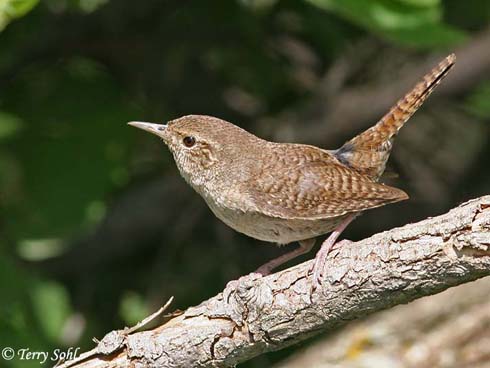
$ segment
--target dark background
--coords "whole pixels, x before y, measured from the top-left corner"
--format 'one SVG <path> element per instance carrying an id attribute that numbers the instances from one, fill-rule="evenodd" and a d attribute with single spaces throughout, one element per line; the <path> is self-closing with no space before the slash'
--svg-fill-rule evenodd
<path id="1" fill-rule="evenodd" d="M 490 3 L 486 0 L 308 0 L 137 1 L 109 0 L 0 0 L 0 151 L 0 346 L 46 351 L 71 346 L 92 347 L 91 338 L 136 322 L 175 295 L 174 308 L 184 309 L 220 292 L 228 281 L 255 270 L 261 264 L 285 251 L 234 232 L 215 218 L 199 196 L 180 178 L 168 149 L 155 137 L 125 125 L 132 120 L 163 122 L 187 114 L 207 114 L 226 119 L 262 137 L 276 141 L 303 142 L 333 149 L 378 120 L 417 80 L 449 52 L 457 52 L 458 64 L 432 97 L 399 134 L 385 182 L 403 189 L 412 196 L 408 201 L 367 212 L 349 227 L 344 237 L 355 240 L 386 229 L 441 213 L 461 202 L 490 192 L 490 27 Z M 248 361 L 243 367 L 267 367 L 292 353 L 297 346 Z M 15 359 L 10 362 L 0 361 L 0 366 L 20 367 L 40 365 Z"/>

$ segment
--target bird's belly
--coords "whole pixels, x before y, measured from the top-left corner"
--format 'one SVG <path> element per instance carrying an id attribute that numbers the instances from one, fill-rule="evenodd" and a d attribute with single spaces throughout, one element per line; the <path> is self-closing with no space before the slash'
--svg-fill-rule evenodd
<path id="1" fill-rule="evenodd" d="M 304 220 L 306 219 L 284 219 L 267 216 L 256 212 L 246 212 L 225 207 L 215 203 L 208 203 L 210 208 L 216 216 L 226 224 L 235 230 L 249 236 L 260 240 L 282 244 L 286 244 L 297 241 L 313 238 L 332 231 L 339 225 L 346 216 L 345 215 L 326 219 Z"/>

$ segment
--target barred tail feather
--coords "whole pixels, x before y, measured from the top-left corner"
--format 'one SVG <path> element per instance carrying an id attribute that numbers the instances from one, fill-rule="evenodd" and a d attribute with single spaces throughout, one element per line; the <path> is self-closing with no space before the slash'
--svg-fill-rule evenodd
<path id="1" fill-rule="evenodd" d="M 394 105 L 387 114 L 380 119 L 378 123 L 344 144 L 342 147 L 335 152 L 336 157 L 344 164 L 376 180 L 381 176 L 384 170 L 391 151 L 393 140 L 399 130 L 404 124 L 417 110 L 448 73 L 455 63 L 456 58 L 454 54 L 450 54 L 436 67 L 429 73 L 407 94 Z"/>

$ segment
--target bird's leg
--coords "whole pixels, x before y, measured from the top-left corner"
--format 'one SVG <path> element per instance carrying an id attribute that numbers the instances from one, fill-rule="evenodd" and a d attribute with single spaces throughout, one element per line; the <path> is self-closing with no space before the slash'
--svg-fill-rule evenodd
<path id="1" fill-rule="evenodd" d="M 276 268 L 286 262 L 297 257 L 298 256 L 309 252 L 315 243 L 315 238 L 308 239 L 299 241 L 299 247 L 278 257 L 271 260 L 260 267 L 254 273 L 258 273 L 264 276 L 270 274 L 272 270 Z"/>
<path id="2" fill-rule="evenodd" d="M 299 246 L 295 249 L 271 260 L 260 267 L 255 271 L 247 275 L 240 277 L 239 279 L 228 282 L 223 293 L 225 300 L 228 300 L 232 294 L 240 290 L 245 290 L 255 283 L 257 279 L 270 274 L 272 270 L 278 267 L 284 263 L 302 254 L 309 252 L 315 243 L 315 238 L 299 241 Z"/>
<path id="3" fill-rule="evenodd" d="M 351 214 L 343 220 L 324 242 L 322 244 L 320 249 L 316 255 L 314 262 L 311 269 L 313 273 L 312 282 L 312 286 L 311 291 L 315 290 L 321 283 L 320 281 L 322 277 L 325 263 L 327 257 L 337 240 L 340 235 L 345 229 L 353 220 L 358 214 L 357 213 Z"/>

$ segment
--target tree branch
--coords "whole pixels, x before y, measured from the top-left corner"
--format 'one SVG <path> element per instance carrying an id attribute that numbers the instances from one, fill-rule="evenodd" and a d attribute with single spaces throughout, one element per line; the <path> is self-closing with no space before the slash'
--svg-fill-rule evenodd
<path id="1" fill-rule="evenodd" d="M 332 251 L 326 266 L 324 283 L 313 295 L 311 301 L 309 296 L 310 278 L 307 274 L 311 260 L 267 277 L 250 275 L 229 283 L 223 292 L 197 306 L 189 309 L 153 330 L 124 335 L 124 330 L 110 333 L 103 339 L 105 356 L 96 348 L 84 360 L 75 364 L 65 363 L 60 367 L 122 367 L 147 366 L 170 367 L 229 367 L 266 352 L 281 349 L 323 331 L 328 331 L 350 320 L 428 295 L 437 293 L 450 287 L 490 275 L 490 196 L 485 196 L 465 203 L 443 215 L 381 233 L 364 240 L 346 245 Z M 107 342 L 118 335 L 118 343 L 110 350 Z"/>
<path id="2" fill-rule="evenodd" d="M 490 368 L 490 298 L 490 276 L 476 281 L 457 286 L 433 296 L 416 300 L 407 305 L 400 305 L 351 324 L 310 344 L 272 367 L 274 368 L 297 368 L 310 367 L 333 368 L 385 367 L 416 368 L 453 367 Z"/>

